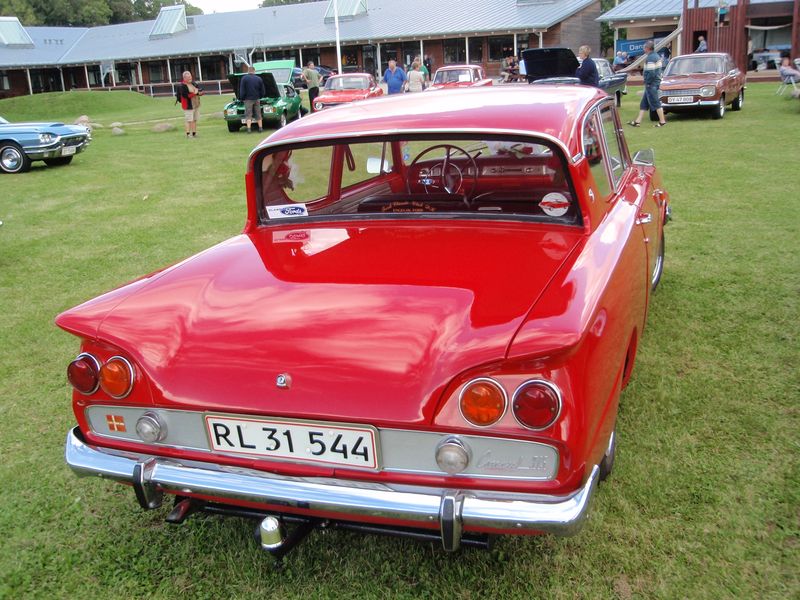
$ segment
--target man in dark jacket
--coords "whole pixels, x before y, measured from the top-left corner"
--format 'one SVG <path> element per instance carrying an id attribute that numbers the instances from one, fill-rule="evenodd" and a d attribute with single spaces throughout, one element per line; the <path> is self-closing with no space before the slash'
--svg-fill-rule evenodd
<path id="1" fill-rule="evenodd" d="M 239 93 L 239 98 L 244 102 L 247 131 L 250 132 L 253 118 L 257 121 L 259 133 L 263 131 L 262 124 L 262 115 L 260 103 L 260 99 L 266 95 L 266 90 L 262 79 L 256 74 L 254 66 L 249 66 L 247 74 L 243 76 L 240 82 Z"/>
<path id="2" fill-rule="evenodd" d="M 595 63 L 590 57 L 591 50 L 589 46 L 583 44 L 578 51 L 578 56 L 582 62 L 576 71 L 576 75 L 580 80 L 580 84 L 599 87 L 599 74 Z"/>

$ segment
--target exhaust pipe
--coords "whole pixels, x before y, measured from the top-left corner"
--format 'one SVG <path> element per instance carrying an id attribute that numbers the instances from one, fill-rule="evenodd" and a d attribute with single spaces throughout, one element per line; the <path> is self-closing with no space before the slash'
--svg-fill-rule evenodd
<path id="1" fill-rule="evenodd" d="M 259 538 L 262 549 L 272 553 L 280 549 L 283 545 L 286 539 L 284 527 L 279 519 L 274 516 L 267 516 L 259 523 Z"/>

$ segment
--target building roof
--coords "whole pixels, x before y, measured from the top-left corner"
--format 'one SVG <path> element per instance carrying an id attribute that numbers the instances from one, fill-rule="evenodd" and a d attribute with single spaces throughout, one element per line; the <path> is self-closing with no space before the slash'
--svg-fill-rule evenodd
<path id="1" fill-rule="evenodd" d="M 617 6 L 600 16 L 597 20 L 605 22 L 616 22 L 633 20 L 638 21 L 649 19 L 680 17 L 682 12 L 683 0 L 625 0 Z M 699 0 L 698 8 L 719 8 L 719 0 Z M 781 0 L 749 0 L 749 4 L 760 4 L 776 2 Z M 737 5 L 736 0 L 727 0 L 728 5 Z M 689 0 L 689 7 L 693 9 L 695 0 Z"/>
<path id="2" fill-rule="evenodd" d="M 87 29 L 63 27 L 26 27 L 37 47 L 26 50 L 0 47 L 0 67 L 19 66 L 84 64 L 112 60 L 133 60 L 220 53 L 248 49 L 290 48 L 333 45 L 335 41 L 335 24 L 324 20 L 329 2 L 322 1 L 251 10 L 187 17 L 188 28 L 173 35 L 150 39 L 155 20 L 96 27 Z M 341 44 L 393 41 L 457 36 L 466 34 L 491 35 L 549 29 L 599 0 L 539 0 L 524 3 L 516 0 L 369 0 L 367 14 L 340 21 Z M 64 38 L 59 53 L 37 41 L 48 36 Z"/>

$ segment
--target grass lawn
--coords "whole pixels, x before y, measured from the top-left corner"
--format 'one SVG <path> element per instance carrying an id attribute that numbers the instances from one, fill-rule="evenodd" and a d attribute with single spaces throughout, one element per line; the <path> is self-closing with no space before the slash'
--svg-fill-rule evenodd
<path id="1" fill-rule="evenodd" d="M 666 129 L 626 129 L 631 148 L 653 147 L 672 200 L 674 220 L 667 228 L 666 272 L 653 302 L 631 385 L 623 394 L 618 425 L 618 452 L 614 475 L 598 490 L 586 528 L 574 538 L 522 537 L 501 539 L 492 553 L 468 550 L 449 556 L 436 547 L 403 540 L 337 532 L 315 533 L 290 556 L 282 572 L 255 546 L 249 521 L 200 516 L 177 528 L 163 523 L 169 508 L 142 513 L 130 488 L 95 479 L 77 479 L 63 462 L 64 436 L 74 422 L 64 372 L 78 348 L 77 340 L 52 325 L 56 313 L 140 275 L 169 264 L 238 233 L 245 220 L 244 168 L 258 135 L 230 134 L 220 118 L 202 119 L 197 140 L 185 140 L 178 120 L 174 132 L 152 133 L 148 124 L 126 126 L 125 136 L 111 136 L 108 124 L 181 116 L 171 100 L 154 100 L 128 93 L 73 93 L 0 100 L 0 114 L 10 120 L 60 118 L 70 122 L 83 113 L 106 126 L 95 131 L 93 144 L 68 167 L 48 168 L 38 163 L 28 175 L 0 176 L 0 451 L 0 597 L 197 598 L 252 597 L 299 598 L 423 597 L 462 598 L 797 598 L 800 594 L 800 457 L 798 299 L 800 292 L 800 248 L 798 228 L 800 101 L 774 96 L 776 83 L 749 85 L 745 107 L 720 119 L 671 115 Z M 636 95 L 623 98 L 622 118 L 629 120 L 638 111 Z M 205 97 L 204 111 L 218 112 L 228 97 Z"/>

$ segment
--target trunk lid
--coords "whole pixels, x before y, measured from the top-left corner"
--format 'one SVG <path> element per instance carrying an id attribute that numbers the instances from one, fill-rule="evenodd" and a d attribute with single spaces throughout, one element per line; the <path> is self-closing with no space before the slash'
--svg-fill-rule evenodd
<path id="1" fill-rule="evenodd" d="M 122 287 L 101 314 L 95 306 L 91 315 L 106 314 L 97 336 L 128 351 L 149 376 L 157 403 L 174 407 L 383 424 L 425 424 L 431 421 L 438 398 L 452 377 L 468 368 L 502 359 L 512 338 L 535 301 L 582 237 L 582 230 L 525 223 L 433 223 L 388 221 L 381 223 L 270 227 L 236 237 L 134 286 L 126 298 Z M 59 324 L 80 322 L 80 306 L 59 317 Z M 282 373 L 291 376 L 291 389 L 279 389 L 275 379 Z"/>

